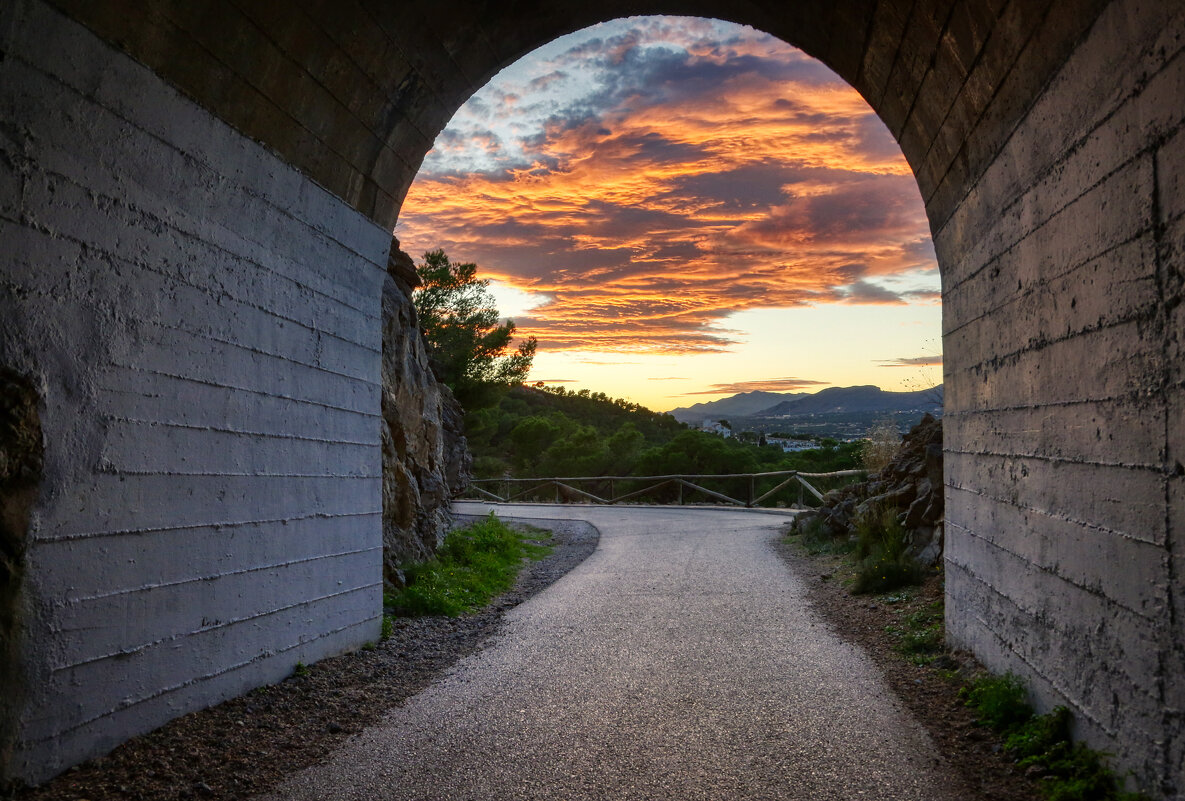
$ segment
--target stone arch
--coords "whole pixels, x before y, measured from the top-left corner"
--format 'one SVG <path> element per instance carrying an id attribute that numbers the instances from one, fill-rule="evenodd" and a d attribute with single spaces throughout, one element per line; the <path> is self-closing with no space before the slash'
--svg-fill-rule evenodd
<path id="1" fill-rule="evenodd" d="M 371 0 L 344 8 L 325 2 L 305 3 L 300 13 L 215 2 L 195 5 L 178 0 L 157 0 L 133 25 L 118 3 L 94 4 L 79 0 L 54 0 L 55 4 L 134 55 L 237 128 L 268 145 L 372 220 L 391 226 L 422 158 L 457 107 L 500 69 L 546 41 L 601 21 L 639 14 L 674 13 L 714 17 L 762 29 L 815 56 L 857 89 L 889 127 L 913 168 L 936 229 L 942 226 L 964 189 L 984 169 L 1023 114 L 1106 4 L 1103 0 L 1003 4 L 989 0 L 851 0 L 841 3 L 716 2 L 704 0 L 668 5 L 642 0 L 563 4 L 530 1 L 505 14 L 467 2 L 388 4 Z"/>
<path id="2" fill-rule="evenodd" d="M 360 307 L 387 259 L 380 232 L 389 231 L 423 155 L 455 109 L 499 68 L 546 41 L 599 20 L 647 12 L 713 16 L 762 28 L 822 60 L 862 93 L 902 145 L 926 204 L 943 278 L 947 399 L 948 625 L 951 636 L 995 668 L 1017 670 L 1033 683 L 1043 704 L 1070 704 L 1086 737 L 1119 754 L 1147 786 L 1179 794 L 1185 749 L 1180 711 L 1185 705 L 1181 535 L 1185 523 L 1182 268 L 1185 192 L 1182 182 L 1185 11 L 1174 0 L 816 0 L 521 2 L 509 9 L 476 0 L 243 2 L 21 0 L 0 13 L 8 76 L 0 95 L 20 123 L 37 115 L 21 92 L 50 91 L 48 117 L 6 133 L 6 158 L 25 183 L 0 186 L 3 218 L 28 236 L 44 236 L 56 201 L 36 195 L 36 179 L 74 173 L 75 163 L 24 131 L 80 126 L 75 109 L 102 109 L 185 157 L 173 159 L 200 184 L 194 201 L 183 184 L 136 196 L 136 212 L 159 207 L 158 222 L 170 231 L 188 230 L 179 220 L 207 219 L 235 233 L 221 248 L 288 280 Z M 230 680 L 212 668 L 159 706 L 191 707 L 268 677 L 266 670 Z M 299 196 L 272 202 L 258 241 L 239 227 L 243 212 L 233 197 L 268 198 L 272 192 Z M 154 103 L 176 108 L 166 83 L 262 150 L 187 110 L 182 123 L 158 118 Z M 108 169 L 111 153 L 128 155 L 117 139 L 69 156 Z M 111 300 L 119 320 L 159 304 L 134 292 Z M 37 299 L 13 301 L 55 315 L 68 307 L 50 286 Z M 37 337 L 39 322 L 0 332 L 6 352 Z M 282 241 L 290 228 L 318 243 L 307 264 Z M 47 450 L 53 449 L 54 390 L 67 379 L 48 376 Z M 88 35 L 124 51 L 148 70 L 105 56 Z M 147 227 L 133 213 L 101 211 L 130 232 Z M 55 64 L 37 54 L 48 41 L 70 56 Z M 32 267 L 12 261 L 11 274 L 33 287 Z M 281 286 L 265 302 L 287 310 L 290 292 Z M 134 345 L 118 336 L 106 345 L 116 359 Z M 45 565 L 40 539 L 31 539 L 31 567 Z M 342 348 L 373 349 L 373 340 L 342 337 Z M 59 758 L 58 768 L 86 754 L 80 745 Z M 45 725 L 28 742 L 48 743 L 54 727 Z M 258 447 L 252 459 L 293 459 Z M 279 266 L 255 252 L 255 246 L 280 253 Z M 184 397 L 156 411 L 181 414 Z"/>

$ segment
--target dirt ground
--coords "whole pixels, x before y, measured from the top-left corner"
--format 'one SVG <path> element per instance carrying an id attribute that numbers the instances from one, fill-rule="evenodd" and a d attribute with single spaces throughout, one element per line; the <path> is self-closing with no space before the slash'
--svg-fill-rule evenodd
<path id="1" fill-rule="evenodd" d="M 906 629 L 905 618 L 928 611 L 943 600 L 942 572 L 931 572 L 922 586 L 877 596 L 853 596 L 846 585 L 856 572 L 843 558 L 832 555 L 809 555 L 792 540 L 777 544 L 779 554 L 807 584 L 811 603 L 840 636 L 860 646 L 877 663 L 890 687 L 927 730 L 933 740 L 975 794 L 969 801 L 1037 801 L 1042 798 L 1035 780 L 1023 774 L 1003 752 L 1000 740 L 991 731 L 976 725 L 973 714 L 957 696 L 964 680 L 983 669 L 969 654 L 946 653 L 926 665 L 914 664 L 897 650 L 901 639 L 892 632 Z"/>
<path id="2" fill-rule="evenodd" d="M 40 788 L 19 791 L 12 797 L 21 801 L 150 801 L 174 799 L 245 799 L 270 789 L 289 774 L 323 759 L 348 737 L 380 719 L 384 712 L 420 691 L 459 659 L 478 650 L 497 628 L 504 611 L 541 591 L 594 551 L 598 534 L 588 525 L 558 523 L 554 533 L 555 551 L 545 559 L 528 565 L 513 590 L 482 612 L 461 618 L 397 619 L 391 636 L 370 648 L 322 661 L 279 683 L 173 721 L 153 732 L 131 740 L 108 755 L 76 767 Z M 968 801 L 1036 801 L 1036 783 L 1020 774 L 1002 754 L 998 740 L 974 724 L 972 715 L 959 700 L 954 668 L 968 673 L 976 669 L 973 661 L 955 654 L 930 666 L 913 665 L 894 650 L 897 640 L 886 628 L 900 625 L 905 616 L 926 608 L 942 597 L 941 576 L 932 576 L 919 590 L 882 597 L 852 597 L 844 585 L 845 569 L 835 556 L 808 556 L 794 545 L 778 544 L 779 553 L 808 584 L 812 603 L 840 635 L 864 648 L 883 670 L 888 682 L 978 794 Z"/>

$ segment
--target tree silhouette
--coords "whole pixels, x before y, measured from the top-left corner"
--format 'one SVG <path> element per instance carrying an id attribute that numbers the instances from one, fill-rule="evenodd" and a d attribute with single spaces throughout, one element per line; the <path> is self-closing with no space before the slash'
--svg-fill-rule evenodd
<path id="1" fill-rule="evenodd" d="M 413 298 L 422 332 L 430 348 L 437 378 L 450 387 L 463 406 L 472 409 L 495 402 L 499 389 L 521 383 L 531 368 L 537 341 L 532 336 L 521 342 L 513 352 L 507 354 L 516 329 L 513 320 L 501 322 L 487 280 L 476 278 L 477 266 L 472 263 L 453 263 L 441 248 L 424 254 L 424 262 L 416 268 L 423 285 L 414 291 Z"/>

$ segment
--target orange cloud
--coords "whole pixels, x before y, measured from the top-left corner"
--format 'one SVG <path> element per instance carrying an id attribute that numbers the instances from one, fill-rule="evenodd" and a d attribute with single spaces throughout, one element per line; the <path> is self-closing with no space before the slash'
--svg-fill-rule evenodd
<path id="1" fill-rule="evenodd" d="M 427 169 L 414 182 L 401 213 L 398 237 L 413 254 L 441 246 L 455 259 L 478 262 L 485 275 L 549 299 L 516 321 L 520 334 L 537 336 L 541 349 L 678 352 L 726 350 L 737 336 L 723 325 L 729 315 L 742 310 L 819 303 L 904 303 L 936 290 L 928 225 L 915 183 L 898 148 L 856 92 L 802 53 L 768 36 L 737 28 L 722 39 L 723 22 L 670 20 L 644 24 L 605 40 L 582 39 L 544 65 L 521 87 L 499 87 L 476 98 L 483 119 L 516 119 L 510 112 L 528 105 L 543 115 L 521 120 L 517 139 L 479 126 L 445 130 Z M 529 85 L 545 91 L 591 70 L 599 76 L 596 91 L 564 105 L 532 100 Z M 468 171 L 449 165 L 452 155 L 466 149 L 475 158 L 503 158 L 498 164 Z M 906 291 L 891 290 L 877 279 L 915 275 L 922 286 Z M 655 41 L 678 41 L 680 47 L 646 48 Z"/>

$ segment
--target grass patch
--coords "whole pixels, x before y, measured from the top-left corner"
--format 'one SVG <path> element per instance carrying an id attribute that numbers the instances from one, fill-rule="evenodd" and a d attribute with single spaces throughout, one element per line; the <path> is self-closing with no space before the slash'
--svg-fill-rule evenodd
<path id="1" fill-rule="evenodd" d="M 453 617 L 482 608 L 495 596 L 511 588 L 524 559 L 539 559 L 551 552 L 551 546 L 532 541 L 550 538 L 550 532 L 535 528 L 522 532 L 508 526 L 491 513 L 488 517 L 467 527 L 450 532 L 433 560 L 402 567 L 407 579 L 407 587 L 384 596 L 384 603 L 394 614 L 402 616 L 443 615 Z"/>
<path id="2" fill-rule="evenodd" d="M 905 615 L 901 627 L 891 626 L 886 629 L 899 640 L 895 649 L 914 664 L 923 665 L 929 664 L 945 651 L 944 638 L 943 601 L 935 601 L 924 608 Z"/>
<path id="3" fill-rule="evenodd" d="M 886 593 L 902 587 L 919 584 L 922 579 L 922 570 L 906 553 L 905 530 L 897 518 L 896 508 L 889 507 L 879 513 L 869 512 L 856 521 L 857 537 L 856 554 L 860 561 L 852 588 L 853 594 L 875 594 Z"/>
<path id="4" fill-rule="evenodd" d="M 1027 691 L 1017 677 L 1007 674 L 1003 676 L 988 676 L 975 680 L 960 692 L 966 704 L 974 709 L 980 723 L 999 732 L 1004 738 L 1004 749 L 1021 767 L 1032 770 L 1038 775 L 1042 794 L 1049 801 L 1147 801 L 1146 796 L 1124 790 L 1125 781 L 1106 764 L 1104 754 L 1070 740 L 1070 712 L 1063 706 L 1043 715 L 1036 715 L 1028 700 Z"/>

